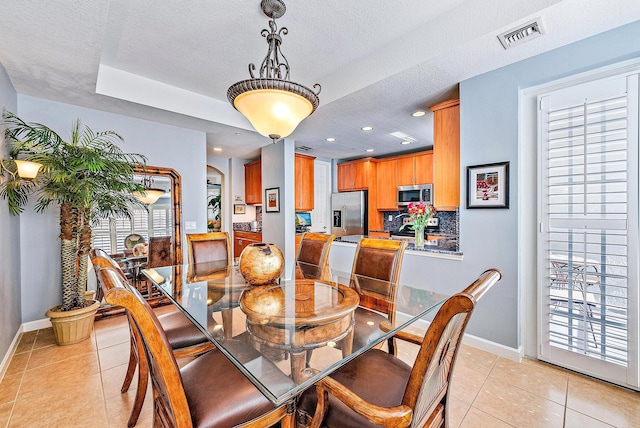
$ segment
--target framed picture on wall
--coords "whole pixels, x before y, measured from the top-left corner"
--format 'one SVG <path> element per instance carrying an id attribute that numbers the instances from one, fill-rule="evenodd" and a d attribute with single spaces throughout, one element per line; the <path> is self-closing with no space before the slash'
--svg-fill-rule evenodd
<path id="1" fill-rule="evenodd" d="M 245 214 L 245 204 L 234 204 L 234 214 Z"/>
<path id="2" fill-rule="evenodd" d="M 501 162 L 489 164 L 470 166 L 467 167 L 467 208 L 509 208 L 509 162 Z"/>
<path id="3" fill-rule="evenodd" d="M 269 213 L 272 212 L 280 212 L 279 205 L 279 187 L 273 188 L 265 189 L 265 198 L 264 200 L 265 212 Z"/>

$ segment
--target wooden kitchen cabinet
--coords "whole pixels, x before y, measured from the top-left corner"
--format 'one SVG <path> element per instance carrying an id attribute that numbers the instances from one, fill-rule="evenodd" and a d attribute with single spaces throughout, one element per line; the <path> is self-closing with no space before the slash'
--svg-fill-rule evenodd
<path id="1" fill-rule="evenodd" d="M 338 185 L 338 191 L 365 190 L 369 188 L 371 178 L 373 177 L 373 158 L 364 158 L 353 161 L 345 162 L 337 165 Z"/>
<path id="2" fill-rule="evenodd" d="M 433 159 L 432 152 L 417 153 L 412 155 L 397 157 L 397 185 L 400 186 L 411 185 L 428 184 L 433 182 Z"/>
<path id="3" fill-rule="evenodd" d="M 295 211 L 310 211 L 314 209 L 314 165 L 315 157 L 301 154 L 295 154 L 294 175 L 295 173 Z"/>
<path id="4" fill-rule="evenodd" d="M 398 160 L 394 159 L 389 160 L 382 160 L 378 161 L 376 166 L 377 174 L 377 200 L 376 209 L 379 211 L 394 211 L 398 209 L 397 202 L 397 168 Z"/>
<path id="5" fill-rule="evenodd" d="M 434 114 L 433 178 L 435 204 L 435 208 L 450 210 L 460 205 L 460 120 L 459 99 L 454 99 L 430 107 Z"/>
<path id="6" fill-rule="evenodd" d="M 262 234 L 256 232 L 234 231 L 233 250 L 234 254 L 234 258 L 240 257 L 243 249 L 247 246 L 253 243 L 258 243 L 262 242 Z"/>
<path id="7" fill-rule="evenodd" d="M 247 204 L 262 204 L 262 193 L 261 170 L 261 160 L 250 162 L 244 165 L 245 169 L 245 200 Z"/>
<path id="8" fill-rule="evenodd" d="M 433 151 L 428 151 L 430 152 L 416 154 L 414 158 L 415 174 L 416 184 L 429 184 L 433 183 Z"/>

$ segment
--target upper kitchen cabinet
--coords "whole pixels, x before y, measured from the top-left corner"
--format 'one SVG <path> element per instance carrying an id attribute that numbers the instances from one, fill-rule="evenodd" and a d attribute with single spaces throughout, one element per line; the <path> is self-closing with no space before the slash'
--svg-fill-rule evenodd
<path id="1" fill-rule="evenodd" d="M 314 209 L 314 163 L 315 157 L 301 154 L 295 154 L 295 163 L 294 167 L 295 181 L 295 211 L 310 211 Z"/>
<path id="2" fill-rule="evenodd" d="M 415 176 L 416 184 L 428 184 L 433 183 L 433 151 L 429 151 L 424 153 L 417 153 L 414 157 Z"/>
<path id="3" fill-rule="evenodd" d="M 247 204 L 262 204 L 262 193 L 261 170 L 261 159 L 256 161 L 250 162 L 244 165 L 245 169 L 245 200 Z"/>
<path id="4" fill-rule="evenodd" d="M 433 182 L 434 188 L 435 207 L 444 210 L 451 210 L 460 205 L 460 120 L 459 99 L 454 99 L 429 107 L 434 114 Z"/>
<path id="5" fill-rule="evenodd" d="M 364 158 L 353 161 L 341 163 L 337 165 L 338 185 L 338 191 L 343 191 L 364 190 L 368 189 L 372 175 L 373 165 L 373 158 Z"/>
<path id="6" fill-rule="evenodd" d="M 399 186 L 425 184 L 433 183 L 433 156 L 431 151 L 397 157 L 397 185 Z"/>
<path id="7" fill-rule="evenodd" d="M 398 209 L 397 202 L 397 180 L 398 160 L 394 159 L 383 159 L 378 161 L 376 166 L 377 172 L 377 201 L 376 208 L 380 211 L 394 211 Z"/>

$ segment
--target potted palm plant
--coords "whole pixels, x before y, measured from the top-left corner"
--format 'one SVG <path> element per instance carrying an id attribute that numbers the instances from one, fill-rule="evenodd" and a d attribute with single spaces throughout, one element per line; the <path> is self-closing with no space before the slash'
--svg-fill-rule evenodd
<path id="1" fill-rule="evenodd" d="M 76 343 L 90 337 L 93 321 L 99 302 L 85 299 L 87 281 L 88 255 L 91 245 L 92 221 L 112 216 L 131 216 L 133 208 L 142 204 L 132 195 L 133 191 L 145 192 L 143 187 L 133 179 L 134 164 L 145 164 L 146 159 L 141 155 L 124 153 L 117 144 L 124 140 L 114 131 L 95 132 L 78 120 L 74 123 L 69 141 L 64 140 L 45 125 L 25 122 L 11 112 L 3 112 L 5 140 L 10 158 L 1 160 L 3 169 L 9 172 L 8 179 L 0 185 L 0 196 L 7 200 L 10 213 L 16 215 L 22 212 L 30 194 L 37 195 L 35 210 L 41 213 L 51 206 L 60 206 L 60 226 L 62 277 L 62 304 L 47 311 L 53 325 L 57 343 L 61 345 Z M 42 165 L 35 179 L 26 179 L 18 173 L 16 162 L 19 158 Z M 77 327 L 76 322 L 84 323 Z"/>

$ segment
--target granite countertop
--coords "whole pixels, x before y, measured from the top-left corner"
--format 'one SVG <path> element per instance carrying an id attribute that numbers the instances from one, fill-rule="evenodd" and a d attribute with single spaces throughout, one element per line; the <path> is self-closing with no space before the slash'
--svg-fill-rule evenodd
<path id="1" fill-rule="evenodd" d="M 415 248 L 413 240 L 407 240 L 408 242 L 407 250 L 411 250 L 430 253 L 435 253 L 453 255 L 463 255 L 459 250 L 457 240 L 455 237 L 443 237 L 442 239 L 438 239 L 436 245 L 429 245 L 427 242 L 423 248 Z M 357 244 L 360 240 L 367 235 L 348 235 L 346 236 L 337 237 L 333 242 L 340 242 Z M 376 238 L 379 239 L 395 239 L 392 237 L 388 238 Z"/>

